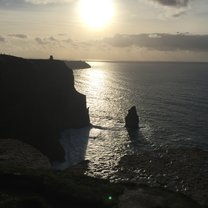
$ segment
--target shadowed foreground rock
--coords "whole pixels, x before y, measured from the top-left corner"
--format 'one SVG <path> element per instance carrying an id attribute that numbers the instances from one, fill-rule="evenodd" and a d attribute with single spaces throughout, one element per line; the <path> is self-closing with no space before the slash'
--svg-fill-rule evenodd
<path id="1" fill-rule="evenodd" d="M 158 188 L 151 188 L 147 186 L 143 186 L 141 185 L 134 189 L 126 189 L 123 194 L 119 197 L 119 208 L 182 208 L 195 207 L 195 208 L 202 207 L 195 202 L 181 194 L 170 192 L 166 190 Z"/>
<path id="2" fill-rule="evenodd" d="M 30 169 L 51 169 L 51 166 L 47 157 L 42 154 L 36 149 L 30 145 L 15 139 L 0 139 L 0 167 L 10 167 L 10 171 L 15 171 L 17 167 L 20 167 Z"/>
<path id="3" fill-rule="evenodd" d="M 15 138 L 32 145 L 38 149 L 47 156 L 51 161 L 58 160 L 64 160 L 64 152 L 58 141 L 63 130 L 71 128 L 79 128 L 87 126 L 90 124 L 88 110 L 86 107 L 86 96 L 77 92 L 74 87 L 74 78 L 72 70 L 62 61 L 54 60 L 28 60 L 12 56 L 0 55 L 0 116 L 0 138 Z"/>
<path id="4" fill-rule="evenodd" d="M 105 180 L 93 178 L 83 175 L 75 174 L 69 170 L 59 172 L 55 171 L 40 171 L 39 169 L 38 173 L 34 171 L 32 173 L 28 171 L 16 174 L 12 173 L 4 173 L 0 172 L 0 207 L 21 208 L 43 207 L 48 208 L 58 208 L 66 207 L 81 208 L 85 207 L 96 208 L 156 208 L 198 208 L 202 207 L 189 198 L 181 194 L 172 192 L 159 188 L 152 188 L 148 186 L 123 183 L 116 183 L 118 184 L 111 183 Z"/>
<path id="5" fill-rule="evenodd" d="M 84 175 L 88 168 L 89 161 L 84 161 L 63 171 L 56 171 L 49 168 L 46 158 L 39 152 L 33 148 L 18 141 L 10 139 L 7 140 L 1 140 L 0 151 L 0 207 L 19 208 L 63 208 L 67 207 L 78 208 L 88 207 L 93 208 L 200 208 L 201 206 L 191 199 L 182 194 L 167 190 L 167 189 L 156 187 L 154 188 L 147 185 L 136 184 L 127 182 L 111 183 L 107 180 L 94 178 Z M 13 158 L 11 152 L 12 150 L 14 153 Z"/>

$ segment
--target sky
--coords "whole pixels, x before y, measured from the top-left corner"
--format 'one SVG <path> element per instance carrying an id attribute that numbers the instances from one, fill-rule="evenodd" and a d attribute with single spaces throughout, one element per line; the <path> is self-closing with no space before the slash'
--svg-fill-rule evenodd
<path id="1" fill-rule="evenodd" d="M 208 61 L 208 0 L 0 0 L 0 53 L 8 54 L 28 58 L 48 58 L 51 54 L 55 59 L 70 60 L 99 60 L 132 61 Z"/>

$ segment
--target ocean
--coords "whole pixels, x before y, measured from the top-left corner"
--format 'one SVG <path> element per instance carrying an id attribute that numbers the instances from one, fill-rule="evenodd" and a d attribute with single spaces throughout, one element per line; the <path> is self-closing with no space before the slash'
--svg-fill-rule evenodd
<path id="1" fill-rule="evenodd" d="M 76 89 L 81 93 L 86 95 L 92 127 L 74 130 L 67 130 L 63 132 L 61 142 L 66 152 L 66 162 L 58 166 L 63 169 L 84 160 L 89 160 L 87 174 L 94 177 L 106 178 L 112 180 L 120 179 L 125 180 L 138 176 L 138 172 L 133 171 L 122 175 L 117 172 L 124 170 L 133 161 L 132 157 L 141 154 L 145 155 L 146 161 L 158 161 L 151 155 L 161 155 L 168 154 L 165 158 L 172 158 L 170 162 L 180 160 L 183 154 L 186 154 L 189 159 L 190 164 L 186 161 L 183 166 L 194 164 L 196 166 L 203 165 L 197 161 L 208 149 L 208 74 L 208 63 L 183 63 L 161 62 L 88 62 L 92 68 L 86 69 L 74 70 L 75 84 Z M 138 131 L 127 132 L 124 121 L 128 111 L 132 106 L 136 106 L 139 117 L 139 123 L 140 127 Z M 134 166 L 138 167 L 138 158 L 130 168 Z M 178 171 L 176 175 L 181 175 Z M 150 177 L 146 174 L 146 179 Z M 148 183 L 153 183 L 153 181 L 148 181 Z M 145 178 L 143 173 L 142 177 Z"/>

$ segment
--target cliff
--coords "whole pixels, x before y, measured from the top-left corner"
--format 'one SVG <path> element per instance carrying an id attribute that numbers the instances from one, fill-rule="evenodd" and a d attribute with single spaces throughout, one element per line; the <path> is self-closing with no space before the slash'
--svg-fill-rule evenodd
<path id="1" fill-rule="evenodd" d="M 91 66 L 87 63 L 83 61 L 65 61 L 66 65 L 72 69 L 80 69 L 91 68 Z"/>
<path id="2" fill-rule="evenodd" d="M 86 107 L 86 97 L 75 90 L 74 85 L 74 78 L 72 70 L 62 61 L 54 60 L 28 60 L 12 56 L 0 55 L 0 96 L 1 100 L 0 107 L 0 138 L 16 138 L 32 145 L 39 149 L 44 154 L 49 157 L 51 161 L 64 159 L 64 152 L 58 141 L 61 133 L 64 129 L 75 128 L 80 128 L 89 125 L 90 121 L 89 120 L 88 110 Z"/>

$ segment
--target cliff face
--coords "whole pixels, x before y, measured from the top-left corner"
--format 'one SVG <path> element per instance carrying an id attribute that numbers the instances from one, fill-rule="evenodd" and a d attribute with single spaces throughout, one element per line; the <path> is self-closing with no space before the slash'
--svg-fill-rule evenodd
<path id="1" fill-rule="evenodd" d="M 64 152 L 57 140 L 60 138 L 60 134 L 64 129 L 75 128 L 80 128 L 89 125 L 90 121 L 89 120 L 88 110 L 86 108 L 86 97 L 75 90 L 74 85 L 74 78 L 72 70 L 67 67 L 64 62 L 53 60 L 27 60 L 20 58 L 4 55 L 0 55 L 0 95 L 1 99 L 0 106 L 0 138 L 16 138 L 33 145 L 52 160 L 64 160 Z"/>

